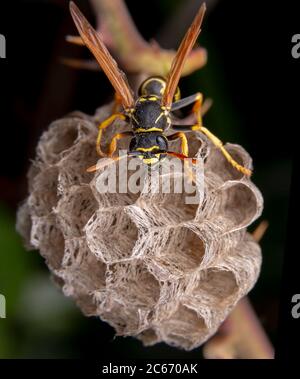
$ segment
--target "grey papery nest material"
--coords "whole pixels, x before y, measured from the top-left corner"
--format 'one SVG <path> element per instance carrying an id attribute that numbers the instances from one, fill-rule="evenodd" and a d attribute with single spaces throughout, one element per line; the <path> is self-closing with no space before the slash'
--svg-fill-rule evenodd
<path id="1" fill-rule="evenodd" d="M 257 280 L 261 264 L 261 249 L 245 229 L 261 214 L 263 202 L 262 196 L 251 180 L 230 166 L 221 153 L 209 143 L 201 133 L 188 133 L 191 157 L 197 153 L 204 163 L 204 188 L 199 188 L 201 203 L 189 205 L 185 203 L 186 193 L 139 193 L 102 194 L 97 191 L 96 182 L 103 170 L 92 174 L 85 171 L 99 159 L 94 149 L 98 123 L 111 113 L 111 104 L 98 109 L 94 117 L 76 112 L 51 124 L 49 130 L 42 135 L 37 148 L 37 156 L 29 172 L 29 196 L 19 210 L 17 228 L 25 240 L 28 248 L 38 249 L 44 258 L 54 278 L 66 296 L 71 296 L 86 316 L 98 316 L 115 328 L 117 335 L 138 337 L 147 346 L 161 341 L 188 350 L 198 347 L 215 332 L 238 301 L 249 292 Z M 251 169 L 251 158 L 240 145 L 226 144 L 228 150 L 239 163 Z M 113 134 L 129 128 L 125 123 L 116 121 L 104 134 L 104 142 L 108 142 Z M 129 141 L 119 141 L 120 148 L 127 148 Z M 178 152 L 179 145 L 175 140 L 170 147 Z"/>

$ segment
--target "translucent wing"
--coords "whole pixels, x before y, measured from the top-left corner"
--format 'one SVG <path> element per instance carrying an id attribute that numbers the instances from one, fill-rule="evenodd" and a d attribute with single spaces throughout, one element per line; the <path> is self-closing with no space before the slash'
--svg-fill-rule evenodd
<path id="1" fill-rule="evenodd" d="M 162 99 L 162 105 L 170 108 L 181 74 L 183 68 L 187 57 L 191 51 L 198 37 L 201 30 L 200 28 L 206 8 L 205 2 L 200 8 L 192 24 L 188 30 L 184 38 L 181 43 L 174 59 L 172 63 L 170 71 L 168 75 L 167 80 L 166 87 Z"/>
<path id="2" fill-rule="evenodd" d="M 122 105 L 126 108 L 131 108 L 134 104 L 134 100 L 133 93 L 129 85 L 125 75 L 118 67 L 116 62 L 111 55 L 102 41 L 99 34 L 90 24 L 75 4 L 71 0 L 70 5 L 70 11 L 75 24 L 83 41 L 93 54 L 110 81 L 116 92 L 122 100 Z"/>

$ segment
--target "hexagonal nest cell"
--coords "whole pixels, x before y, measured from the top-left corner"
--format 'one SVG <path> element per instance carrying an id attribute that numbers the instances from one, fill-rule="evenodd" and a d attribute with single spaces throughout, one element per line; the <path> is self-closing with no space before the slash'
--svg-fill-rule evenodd
<path id="1" fill-rule="evenodd" d="M 53 123 L 40 139 L 37 149 L 37 155 L 28 174 L 29 196 L 18 211 L 17 228 L 29 248 L 38 249 L 44 258 L 55 281 L 62 289 L 66 296 L 71 296 L 84 314 L 98 316 L 114 327 L 118 335 L 135 336 L 147 346 L 163 341 L 179 348 L 189 350 L 199 346 L 214 334 L 236 303 L 251 290 L 258 277 L 261 263 L 261 254 L 259 246 L 246 231 L 246 227 L 259 217 L 262 211 L 263 200 L 259 191 L 250 180 L 232 167 L 201 133 L 189 133 L 188 138 L 191 149 L 203 166 L 203 180 L 200 186 L 197 181 L 198 202 L 189 205 L 185 201 L 185 190 L 180 193 L 163 193 L 160 186 L 154 194 L 146 190 L 150 179 L 148 173 L 144 178 L 144 187 L 137 193 L 122 192 L 110 193 L 99 193 L 98 183 L 109 168 L 104 167 L 94 173 L 86 173 L 86 168 L 96 163 L 99 158 L 94 150 L 98 123 L 109 115 L 112 108 L 111 104 L 98 109 L 94 117 L 77 112 Z M 225 145 L 236 160 L 251 168 L 251 159 L 245 150 L 237 145 Z M 103 150 L 114 133 L 129 130 L 129 126 L 116 120 L 113 126 L 104 131 Z M 115 162 L 115 168 L 119 168 L 120 162 Z M 120 174 L 117 170 L 117 180 Z"/>

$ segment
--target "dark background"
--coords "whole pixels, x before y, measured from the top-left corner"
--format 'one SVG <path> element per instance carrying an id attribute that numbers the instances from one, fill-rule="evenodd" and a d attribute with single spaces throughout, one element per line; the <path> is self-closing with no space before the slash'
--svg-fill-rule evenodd
<path id="1" fill-rule="evenodd" d="M 115 338 L 111 327 L 95 318 L 84 318 L 71 300 L 63 297 L 50 281 L 44 262 L 37 252 L 26 252 L 15 230 L 15 213 L 18 205 L 27 195 L 26 172 L 35 154 L 35 147 L 40 136 L 50 122 L 75 109 L 91 113 L 102 103 L 112 98 L 112 89 L 104 74 L 70 69 L 60 64 L 60 56 L 89 57 L 89 53 L 83 49 L 65 43 L 64 35 L 76 33 L 68 9 L 68 1 L 51 0 L 0 2 L 0 33 L 5 35 L 7 42 L 7 59 L 0 59 L 0 124 L 0 292 L 7 297 L 7 319 L 0 319 L 0 357 L 33 358 L 113 357 L 173 358 L 186 357 L 197 358 L 201 356 L 201 348 L 187 353 L 162 344 L 149 348 L 143 348 L 141 343 L 131 338 Z M 291 36 L 300 31 L 283 28 L 293 10 L 293 2 L 282 3 L 273 1 L 255 2 L 221 0 L 208 2 L 209 9 L 199 41 L 208 51 L 208 62 L 205 68 L 180 81 L 183 96 L 200 90 L 215 101 L 205 120 L 210 129 L 224 141 L 242 144 L 255 160 L 253 180 L 263 193 L 265 206 L 262 218 L 269 220 L 270 226 L 261 243 L 263 254 L 262 274 L 249 297 L 271 341 L 276 344 L 282 263 L 285 241 L 291 170 L 292 141 L 295 125 L 287 123 L 286 117 L 289 112 L 291 94 L 288 81 L 291 42 Z M 170 17 L 180 11 L 180 7 L 193 1 L 181 0 L 153 0 L 149 2 L 130 1 L 126 2 L 139 29 L 146 39 L 155 38 L 168 48 L 176 47 L 186 28 L 179 18 L 176 27 L 182 34 L 167 33 L 164 27 Z M 91 21 L 94 17 L 87 1 L 78 0 L 77 4 Z M 195 10 L 200 1 L 194 0 Z"/>

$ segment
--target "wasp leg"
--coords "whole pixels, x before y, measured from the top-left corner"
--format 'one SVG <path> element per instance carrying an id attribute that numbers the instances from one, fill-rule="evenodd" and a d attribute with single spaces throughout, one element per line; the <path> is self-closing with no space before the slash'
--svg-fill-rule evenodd
<path id="1" fill-rule="evenodd" d="M 181 141 L 181 155 L 176 157 L 184 160 L 184 164 L 186 168 L 189 177 L 191 181 L 194 181 L 194 176 L 188 160 L 187 160 L 189 152 L 188 143 L 186 136 L 183 132 L 178 132 L 171 135 L 167 136 L 168 141 L 172 141 L 178 139 L 182 140 Z M 169 153 L 172 153 L 168 155 L 171 155 L 176 156 L 176 152 L 175 155 L 171 152 Z"/>
<path id="2" fill-rule="evenodd" d="M 109 126 L 117 119 L 126 120 L 126 116 L 124 114 L 120 113 L 115 113 L 108 118 L 101 122 L 100 126 L 99 124 L 99 129 L 97 138 L 96 143 L 96 150 L 98 154 L 102 157 L 104 157 L 108 155 L 101 150 L 101 145 L 102 131 Z"/>
<path id="3" fill-rule="evenodd" d="M 113 157 L 113 155 L 115 151 L 117 146 L 117 142 L 119 139 L 131 136 L 133 136 L 134 133 L 131 131 L 126 131 L 128 132 L 119 133 L 113 136 L 113 137 L 109 145 L 108 153 L 106 156 L 113 159 L 113 161 L 117 161 L 124 158 L 127 155 L 123 155 L 119 157 Z M 85 171 L 89 172 L 93 172 L 98 170 L 99 169 L 108 165 L 113 162 L 105 162 L 103 166 L 97 164 L 90 167 Z"/>
<path id="4" fill-rule="evenodd" d="M 188 144 L 186 136 L 183 132 L 178 132 L 171 135 L 167 136 L 167 139 L 170 141 L 177 140 L 175 139 L 180 139 L 181 141 L 181 152 L 184 156 L 188 157 Z"/>
<path id="5" fill-rule="evenodd" d="M 175 157 L 181 160 L 185 160 L 186 159 L 190 157 L 186 156 L 182 154 L 170 151 L 167 151 L 166 153 L 167 155 Z M 193 164 L 196 164 L 197 163 L 197 159 L 195 158 L 190 158 L 191 159 Z"/>
<path id="6" fill-rule="evenodd" d="M 193 107 L 193 111 L 196 115 L 197 119 L 197 124 L 193 129 L 193 130 L 197 130 L 201 132 L 206 135 L 217 148 L 219 148 L 229 163 L 237 170 L 241 172 L 245 175 L 247 176 L 251 176 L 252 172 L 250 169 L 248 169 L 241 165 L 236 162 L 223 146 L 223 142 L 206 128 L 203 126 L 202 121 L 202 114 L 201 110 L 202 106 L 202 99 L 198 99 L 195 103 Z"/>
<path id="7" fill-rule="evenodd" d="M 189 157 L 182 154 L 170 151 L 167 151 L 166 154 L 170 156 L 175 157 L 183 161 L 186 168 L 188 177 L 191 182 L 196 182 L 194 173 L 193 173 L 188 161 L 186 160 L 190 158 Z M 192 164 L 196 164 L 197 160 L 196 158 L 192 158 Z"/>
<path id="8" fill-rule="evenodd" d="M 116 93 L 115 92 L 114 99 L 114 104 L 112 109 L 112 113 L 118 113 L 119 109 L 122 104 L 122 98 Z"/>
<path id="9" fill-rule="evenodd" d="M 202 127 L 202 113 L 201 111 L 202 107 L 203 97 L 198 97 L 198 99 L 196 99 L 195 103 L 192 110 L 192 114 L 193 112 L 196 116 L 198 126 Z"/>
<path id="10" fill-rule="evenodd" d="M 117 146 L 117 141 L 123 138 L 127 137 L 131 137 L 135 134 L 131 131 L 126 131 L 126 132 L 115 134 L 117 135 L 114 135 L 109 145 L 108 154 L 109 158 L 110 156 L 111 158 L 116 150 Z"/>
<path id="11" fill-rule="evenodd" d="M 199 131 L 206 135 L 215 146 L 220 149 L 220 150 L 231 165 L 236 169 L 244 174 L 248 176 L 251 176 L 252 172 L 250 169 L 246 168 L 235 161 L 232 157 L 227 151 L 224 147 L 222 141 L 201 124 L 198 124 L 194 125 L 181 125 L 183 126 L 177 125 L 171 125 L 174 130 L 186 131 L 184 132 L 193 131 Z M 201 121 L 200 117 L 197 122 Z"/>

